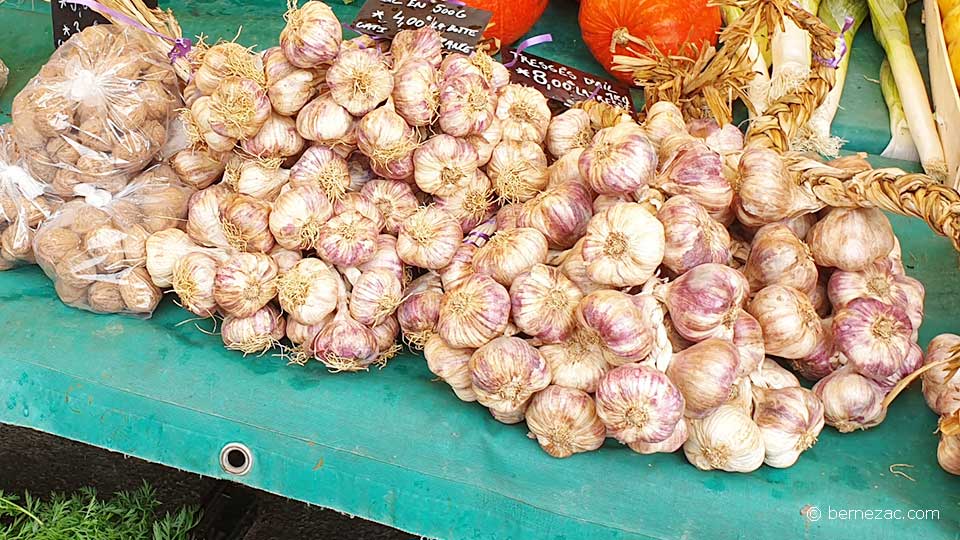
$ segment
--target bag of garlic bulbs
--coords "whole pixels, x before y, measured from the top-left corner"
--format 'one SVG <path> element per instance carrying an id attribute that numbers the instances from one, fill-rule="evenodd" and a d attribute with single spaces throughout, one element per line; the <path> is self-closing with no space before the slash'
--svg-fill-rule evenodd
<path id="1" fill-rule="evenodd" d="M 61 203 L 59 199 L 51 195 L 49 186 L 33 177 L 23 166 L 11 137 L 9 125 L 0 126 L 0 271 L 7 270 L 21 264 L 35 264 L 32 245 L 35 232 L 39 224 L 50 216 Z"/>
<path id="2" fill-rule="evenodd" d="M 33 248 L 38 264 L 54 282 L 57 295 L 66 305 L 99 313 L 127 313 L 149 318 L 161 298 L 161 291 L 152 281 L 145 267 L 147 238 L 154 232 L 183 226 L 192 189 L 183 185 L 168 165 L 157 165 L 140 174 L 116 194 L 87 184 L 79 186 L 80 196 L 66 203 L 37 230 L 33 243 Z"/>
<path id="3" fill-rule="evenodd" d="M 148 165 L 167 140 L 168 125 L 179 102 L 176 76 L 167 58 L 151 50 L 139 30 L 113 25 L 95 25 L 74 35 L 54 53 L 40 71 L 14 99 L 12 112 L 14 138 L 31 173 L 51 185 L 54 193 L 66 198 L 79 195 L 77 186 L 83 184 L 114 194 L 118 193 L 142 170 Z"/>

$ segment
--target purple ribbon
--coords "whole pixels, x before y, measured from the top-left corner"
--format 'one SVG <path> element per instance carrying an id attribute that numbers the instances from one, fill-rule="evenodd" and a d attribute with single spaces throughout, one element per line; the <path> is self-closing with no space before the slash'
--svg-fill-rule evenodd
<path id="1" fill-rule="evenodd" d="M 519 60 L 519 54 L 523 52 L 526 49 L 533 46 L 554 41 L 551 34 L 543 34 L 529 38 L 519 43 L 515 49 L 511 51 L 513 55 L 513 59 L 508 63 L 504 64 L 505 67 L 510 68 L 514 66 Z"/>
<path id="2" fill-rule="evenodd" d="M 848 51 L 848 47 L 845 39 L 843 36 L 844 33 L 852 28 L 855 21 L 854 17 L 847 15 L 844 20 L 844 23 L 840 32 L 839 41 L 839 50 L 837 56 L 832 59 L 827 59 L 817 56 L 816 57 L 817 61 L 826 66 L 835 69 L 839 67 L 842 59 Z"/>
<path id="3" fill-rule="evenodd" d="M 172 44 L 173 46 L 168 54 L 171 63 L 186 56 L 191 51 L 193 43 L 191 39 L 182 37 L 177 38 L 173 38 L 158 32 L 146 26 L 140 22 L 126 15 L 101 4 L 95 0 L 66 0 L 67 3 L 81 5 L 89 8 L 105 16 L 109 15 L 115 19 L 129 25 L 140 29 L 149 34 L 160 38 Z"/>
<path id="4" fill-rule="evenodd" d="M 602 85 L 598 82 L 593 91 L 588 97 L 587 100 L 592 100 L 596 98 L 596 97 L 599 93 Z"/>

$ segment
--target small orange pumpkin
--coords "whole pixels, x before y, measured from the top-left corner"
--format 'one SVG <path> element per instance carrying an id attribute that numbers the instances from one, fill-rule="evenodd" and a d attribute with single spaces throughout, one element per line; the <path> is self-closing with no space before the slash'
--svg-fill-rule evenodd
<path id="1" fill-rule="evenodd" d="M 581 0 L 579 22 L 583 39 L 593 55 L 613 76 L 627 83 L 633 82 L 629 73 L 612 71 L 613 55 L 635 56 L 647 52 L 636 40 L 650 41 L 665 54 L 676 54 L 687 41 L 699 45 L 705 43 L 716 44 L 718 33 L 721 27 L 721 17 L 719 7 L 707 7 L 707 0 Z"/>
<path id="2" fill-rule="evenodd" d="M 463 0 L 467 5 L 494 13 L 487 30 L 483 33 L 485 38 L 495 38 L 500 40 L 502 47 L 511 44 L 528 32 L 541 16 L 547 5 L 549 0 Z"/>

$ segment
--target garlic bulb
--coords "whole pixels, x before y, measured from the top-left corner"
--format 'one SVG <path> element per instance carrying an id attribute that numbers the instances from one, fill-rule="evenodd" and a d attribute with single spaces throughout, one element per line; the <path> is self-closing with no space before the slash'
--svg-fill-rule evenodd
<path id="1" fill-rule="evenodd" d="M 532 436 L 536 438 L 542 449 L 553 457 L 564 458 L 576 453 L 596 450 L 603 444 L 606 434 L 606 428 L 597 416 L 595 405 L 592 397 L 583 391 L 556 385 L 551 385 L 533 396 L 526 411 L 525 419 Z"/>
<path id="2" fill-rule="evenodd" d="M 468 364 L 473 389 L 477 396 L 478 402 L 489 408 L 495 419 L 505 423 L 516 423 L 523 419 L 523 412 L 531 396 L 547 387 L 550 382 L 550 372 L 546 363 L 536 349 L 520 338 L 514 337 L 499 337 L 480 347 L 473 353 Z"/>
<path id="3" fill-rule="evenodd" d="M 743 272 L 749 282 L 752 291 L 758 291 L 766 286 L 775 284 L 788 286 L 808 294 L 817 286 L 818 270 L 808 247 L 785 225 L 778 223 L 773 223 L 761 227 L 754 236 Z"/>
<path id="4" fill-rule="evenodd" d="M 466 188 L 476 176 L 478 161 L 477 152 L 473 145 L 466 141 L 446 134 L 439 134 L 428 140 L 415 150 L 413 158 L 415 167 L 414 178 L 418 187 L 424 192 L 439 196 L 450 196 Z"/>
<path id="5" fill-rule="evenodd" d="M 378 325 L 395 312 L 401 301 L 402 285 L 399 278 L 394 274 L 386 270 L 372 270 L 362 274 L 353 287 L 350 298 L 349 307 L 351 316 L 359 322 L 372 327 Z"/>
<path id="6" fill-rule="evenodd" d="M 707 211 L 693 199 L 684 195 L 677 195 L 668 199 L 657 213 L 657 218 L 663 225 L 665 236 L 665 246 L 663 264 L 678 276 L 696 266 L 707 263 L 726 264 L 731 255 L 730 248 L 731 240 L 728 232 L 724 226 L 710 217 Z"/>
<path id="7" fill-rule="evenodd" d="M 337 298 L 332 292 L 338 289 L 340 278 L 333 269 L 321 260 L 309 257 L 301 260 L 288 271 L 279 277 L 276 287 L 279 304 L 291 319 L 308 326 L 316 325 L 324 321 L 337 308 Z"/>
<path id="8" fill-rule="evenodd" d="M 692 341 L 699 341 L 712 337 L 727 339 L 733 338 L 735 324 L 741 313 L 741 307 L 745 300 L 748 292 L 748 284 L 741 273 L 729 267 L 713 263 L 708 263 L 694 267 L 671 283 L 659 288 L 655 291 L 657 296 L 665 305 L 670 315 L 674 327 L 681 336 Z"/>
<path id="9" fill-rule="evenodd" d="M 423 353 L 430 371 L 442 379 L 455 390 L 458 397 L 464 401 L 476 401 L 476 395 L 473 391 L 468 363 L 475 349 L 462 349 L 450 347 L 438 335 L 434 334 L 423 344 Z"/>
<path id="10" fill-rule="evenodd" d="M 210 150 L 195 150 L 187 148 L 176 153 L 170 160 L 170 164 L 183 183 L 198 190 L 206 188 L 218 180 L 224 171 L 224 165 L 211 154 Z"/>
<path id="11" fill-rule="evenodd" d="M 435 196 L 434 201 L 435 205 L 449 213 L 460 222 L 461 229 L 466 233 L 470 231 L 493 216 L 496 209 L 492 196 L 493 192 L 491 183 L 486 174 L 477 169 L 473 179 L 462 189 L 447 197 Z"/>
<path id="12" fill-rule="evenodd" d="M 827 287 L 828 297 L 835 309 L 841 309 L 854 299 L 863 297 L 875 299 L 890 305 L 898 306 L 906 312 L 915 330 L 922 324 L 923 307 L 925 292 L 923 285 L 917 280 L 898 272 L 893 261 L 884 258 L 875 261 L 859 272 L 836 271 L 831 274 Z"/>
<path id="13" fill-rule="evenodd" d="M 462 76 L 452 77 L 446 76 L 441 86 L 440 91 L 439 124 L 444 133 L 458 137 L 481 133 L 489 127 L 496 117 L 495 113 L 496 109 L 497 97 L 486 80 L 478 74 L 469 73 Z"/>
<path id="14" fill-rule="evenodd" d="M 552 115 L 545 96 L 536 89 L 518 84 L 509 84 L 500 89 L 495 113 L 501 124 L 503 140 L 524 141 L 530 141 L 536 143 L 543 143 Z"/>
<path id="15" fill-rule="evenodd" d="M 488 163 L 492 154 L 494 148 L 498 145 L 502 138 L 502 131 L 500 121 L 495 118 L 487 128 L 479 133 L 468 135 L 464 138 L 476 149 L 478 156 L 478 165 L 483 166 Z"/>
<path id="16" fill-rule="evenodd" d="M 271 256 L 260 253 L 235 253 L 217 268 L 213 293 L 217 303 L 223 311 L 230 315 L 242 318 L 251 316 L 263 307 L 277 295 L 277 280 L 278 268 Z"/>
<path id="17" fill-rule="evenodd" d="M 289 171 L 280 167 L 279 158 L 272 158 L 265 160 L 248 160 L 239 158 L 229 160 L 226 164 L 222 179 L 222 184 L 228 186 L 235 192 L 265 201 L 273 201 L 287 183 L 289 178 Z"/>
<path id="18" fill-rule="evenodd" d="M 813 392 L 823 401 L 825 421 L 842 433 L 851 432 L 857 429 L 867 429 L 882 423 L 887 411 L 883 406 L 884 392 L 878 384 L 854 371 L 852 366 L 844 366 L 814 384 Z"/>
<path id="19" fill-rule="evenodd" d="M 216 90 L 209 98 L 209 126 L 216 133 L 223 137 L 240 140 L 255 136 L 271 115 L 271 105 L 264 89 L 255 81 L 239 77 L 227 77 L 220 82 Z"/>
<path id="20" fill-rule="evenodd" d="M 723 470 L 729 472 L 750 472 L 760 467 L 764 462 L 765 450 L 761 430 L 748 415 L 736 407 L 725 405 L 718 408 L 703 419 L 689 419 L 689 436 L 683 447 L 684 453 L 688 461 L 701 470 Z"/>
<path id="21" fill-rule="evenodd" d="M 309 1 L 299 8 L 294 5 L 285 15 L 286 25 L 281 32 L 279 40 L 284 54 L 293 65 L 303 68 L 315 67 L 332 61 L 338 54 L 342 38 L 342 30 L 339 22 L 332 9 L 323 2 Z"/>
<path id="22" fill-rule="evenodd" d="M 521 227 L 531 227 L 538 230 L 546 237 L 549 247 L 555 249 L 566 249 L 572 247 L 585 233 L 593 212 L 591 206 L 591 194 L 584 185 L 574 182 L 568 182 L 550 187 L 523 204 L 516 224 Z"/>
<path id="23" fill-rule="evenodd" d="M 590 145 L 595 133 L 591 125 L 589 114 L 581 109 L 570 109 L 550 119 L 545 138 L 545 144 L 548 150 L 553 157 L 560 159 L 574 149 L 578 148 L 583 149 Z"/>
<path id="24" fill-rule="evenodd" d="M 215 282 L 218 262 L 215 258 L 198 251 L 187 253 L 176 262 L 171 280 L 172 289 L 178 296 L 182 307 L 200 317 L 211 317 L 217 312 L 217 303 L 214 296 Z"/>
<path id="25" fill-rule="evenodd" d="M 436 276 L 432 274 L 425 274 L 411 283 L 404 292 L 404 297 L 397 310 L 397 318 L 403 333 L 404 339 L 412 348 L 423 349 L 425 345 L 436 333 L 436 327 L 439 317 L 441 303 L 444 295 L 443 290 L 436 281 Z"/>
<path id="26" fill-rule="evenodd" d="M 656 179 L 655 184 L 666 193 L 670 195 L 686 195 L 702 206 L 712 218 L 722 223 L 729 223 L 732 219 L 731 204 L 733 200 L 734 191 L 728 180 L 722 175 L 722 160 L 719 154 L 715 152 L 699 141 L 691 140 L 682 146 L 670 160 L 661 165 L 662 171 Z"/>
<path id="27" fill-rule="evenodd" d="M 396 251 L 396 238 L 388 234 L 382 234 L 377 236 L 376 248 L 372 257 L 368 260 L 357 267 L 352 269 L 340 269 L 351 283 L 354 283 L 358 277 L 357 272 L 361 273 L 377 269 L 385 270 L 393 274 L 402 282 L 408 281 L 409 277 L 406 268 Z"/>
<path id="28" fill-rule="evenodd" d="M 951 394 L 960 395 L 960 371 L 951 373 L 948 365 L 942 364 L 924 372 L 922 376 L 922 387 L 925 400 L 931 410 L 940 415 L 951 414 L 956 411 L 943 407 L 951 403 L 942 397 Z M 925 361 L 928 364 L 943 362 L 951 357 L 954 349 L 960 347 L 960 336 L 952 334 L 940 334 L 932 339 L 927 346 Z"/>
<path id="29" fill-rule="evenodd" d="M 366 182 L 360 191 L 361 195 L 374 204 L 383 217 L 386 232 L 395 235 L 403 222 L 407 220 L 418 208 L 418 200 L 408 184 L 398 181 L 377 179 Z"/>
<path id="30" fill-rule="evenodd" d="M 373 222 L 378 233 L 382 230 L 385 225 L 385 218 L 375 203 L 370 199 L 361 193 L 357 192 L 351 192 L 346 194 L 334 203 L 334 214 L 339 215 L 348 212 L 353 212 L 358 213 Z"/>
<path id="31" fill-rule="evenodd" d="M 576 309 L 583 295 L 577 287 L 557 269 L 543 264 L 536 264 L 514 278 L 509 290 L 511 301 L 511 318 L 522 332 L 545 343 L 561 343 L 570 337 L 576 327 Z"/>
<path id="32" fill-rule="evenodd" d="M 582 177 L 579 170 L 579 159 L 585 148 L 574 148 L 564 155 L 560 157 L 549 166 L 547 171 L 548 177 L 548 187 L 551 187 L 568 182 L 573 182 L 580 183 L 589 190 L 589 187 L 586 182 Z"/>
<path id="33" fill-rule="evenodd" d="M 378 360 L 379 352 L 376 336 L 368 327 L 356 321 L 349 315 L 345 297 L 345 292 L 341 282 L 340 291 L 340 300 L 334 319 L 319 331 L 310 346 L 315 358 L 325 365 L 331 373 L 367 370 L 369 365 Z"/>
<path id="34" fill-rule="evenodd" d="M 539 347 L 540 352 L 551 369 L 553 383 L 565 387 L 579 389 L 589 393 L 595 392 L 601 379 L 611 367 L 602 351 L 599 337 L 595 332 L 578 329 L 568 338 L 556 344 L 546 344 Z"/>
<path id="35" fill-rule="evenodd" d="M 285 320 L 275 307 L 268 304 L 247 317 L 240 317 L 232 315 L 226 315 L 221 326 L 221 337 L 226 349 L 241 351 L 244 355 L 251 354 L 262 354 L 274 347 L 285 334 Z"/>
<path id="36" fill-rule="evenodd" d="M 746 312 L 741 312 L 734 324 L 732 341 L 737 350 L 739 359 L 738 376 L 744 377 L 759 370 L 765 358 L 765 350 L 762 329 L 756 319 Z"/>
<path id="37" fill-rule="evenodd" d="M 282 275 L 291 269 L 295 265 L 304 258 L 299 250 L 290 250 L 286 249 L 281 246 L 276 246 L 270 251 L 269 255 L 277 262 L 279 274 Z"/>
<path id="38" fill-rule="evenodd" d="M 405 119 L 410 126 L 426 126 L 432 123 L 437 117 L 439 106 L 439 88 L 436 71 L 430 63 L 420 58 L 412 58 L 402 65 L 395 73 L 392 97 L 397 113 Z"/>
<path id="39" fill-rule="evenodd" d="M 681 418 L 673 432 L 668 438 L 663 441 L 655 443 L 638 442 L 628 443 L 628 447 L 635 452 L 646 455 L 658 453 L 672 453 L 681 448 L 689 436 L 689 432 L 686 420 Z"/>
<path id="40" fill-rule="evenodd" d="M 738 196 L 735 201 L 735 209 L 738 220 L 745 225 L 756 227 L 790 218 L 799 215 L 817 211 L 823 206 L 814 195 L 801 189 L 791 173 L 787 169 L 780 154 L 768 148 L 757 146 L 750 146 L 741 154 L 735 186 Z"/>
<path id="41" fill-rule="evenodd" d="M 759 323 L 763 330 L 765 350 L 769 354 L 789 359 L 797 359 L 809 356 L 823 338 L 823 330 L 820 320 L 809 299 L 805 294 L 791 287 L 780 285 L 772 285 L 758 291 L 746 309 Z"/>
<path id="42" fill-rule="evenodd" d="M 347 163 L 344 159 L 328 148 L 323 146 L 313 146 L 308 148 L 290 170 L 290 177 L 289 182 L 292 187 L 313 186 L 320 188 L 329 201 L 338 201 L 346 192 L 350 185 L 350 176 Z"/>
<path id="43" fill-rule="evenodd" d="M 487 171 L 497 197 L 502 201 L 513 203 L 518 203 L 530 200 L 547 186 L 547 158 L 538 144 L 530 141 L 517 141 L 503 140 L 494 148 L 487 166 Z"/>
<path id="44" fill-rule="evenodd" d="M 790 367 L 804 378 L 811 381 L 817 381 L 837 370 L 841 365 L 846 364 L 847 360 L 837 347 L 833 338 L 832 318 L 821 320 L 823 331 L 823 338 L 807 357 L 790 361 Z"/>
<path id="45" fill-rule="evenodd" d="M 665 374 L 653 368 L 636 364 L 627 364 L 609 371 L 600 382 L 595 395 L 597 412 L 612 437 L 625 444 L 640 442 L 655 443 L 666 441 L 677 428 L 683 417 L 684 401 L 682 394 Z"/>
<path id="46" fill-rule="evenodd" d="M 317 93 L 319 85 L 324 82 L 325 71 L 309 69 L 297 69 L 291 64 L 287 64 L 280 72 L 272 76 L 267 70 L 267 95 L 275 113 L 285 116 L 291 117 L 296 115 Z M 267 53 L 264 53 L 265 63 L 267 63 Z M 268 52 L 276 49 L 269 49 Z"/>
<path id="47" fill-rule="evenodd" d="M 814 445 L 824 424 L 824 405 L 813 392 L 804 388 L 793 387 L 773 390 L 757 389 L 755 411 L 753 417 L 760 430 L 765 450 L 764 464 L 778 468 L 786 468 L 792 466 L 803 452 Z"/>
<path id="48" fill-rule="evenodd" d="M 285 158 L 300 153 L 304 146 L 304 140 L 297 131 L 295 120 L 275 113 L 271 113 L 258 132 L 251 137 L 241 141 L 241 147 L 248 153 L 259 158 Z"/>
<path id="49" fill-rule="evenodd" d="M 172 285 L 176 264 L 189 253 L 200 249 L 186 233 L 178 229 L 166 229 L 152 234 L 146 241 L 145 245 L 146 253 L 146 268 L 154 284 L 162 288 L 168 288 Z M 46 231 L 52 238 L 54 229 L 42 229 L 37 238 L 37 251 L 41 261 L 47 260 L 55 263 L 59 261 L 67 250 L 62 251 L 57 258 L 47 258 L 42 248 Z M 64 247 L 68 246 L 67 242 L 79 244 L 80 238 L 73 239 L 70 235 L 61 235 L 67 237 L 64 241 Z"/>
<path id="50" fill-rule="evenodd" d="M 493 277 L 500 284 L 509 287 L 516 277 L 536 265 L 545 262 L 548 249 L 546 238 L 536 229 L 519 227 L 496 232 L 490 240 L 476 251 L 473 258 L 473 267 L 476 272 Z"/>
<path id="51" fill-rule="evenodd" d="M 653 337 L 647 317 L 637 307 L 630 296 L 622 292 L 610 290 L 599 290 L 584 296 L 576 308 L 577 321 L 580 327 L 596 333 L 602 346 L 611 352 L 612 356 L 607 356 L 607 361 L 614 365 L 620 365 L 645 359 L 650 353 L 653 342 Z"/>
<path id="52" fill-rule="evenodd" d="M 941 438 L 937 450 L 937 457 L 939 465 L 948 473 L 956 475 L 960 475 L 960 434 L 951 435 L 941 434 Z"/>
<path id="53" fill-rule="evenodd" d="M 507 327 L 510 309 L 510 301 L 509 294 L 505 288 L 488 276 L 476 274 L 463 279 L 456 287 L 445 293 L 441 302 L 437 330 L 438 334 L 451 346 L 461 348 L 478 348 L 503 332 Z"/>
<path id="54" fill-rule="evenodd" d="M 832 208 L 809 232 L 807 240 L 817 264 L 821 266 L 834 267 L 844 271 L 853 272 L 863 270 L 871 263 L 891 252 L 894 246 L 894 233 L 888 220 L 881 210 L 874 208 Z"/>
<path id="55" fill-rule="evenodd" d="M 397 239 L 397 252 L 404 263 L 423 268 L 436 270 L 444 267 L 450 262 L 463 239 L 463 233 L 458 223 L 448 212 L 435 207 L 429 206 L 421 208 L 414 213 L 401 225 Z"/>
<path id="56" fill-rule="evenodd" d="M 269 227 L 277 243 L 284 248 L 292 250 L 305 250 L 314 248 L 320 238 L 323 227 L 333 216 L 333 207 L 320 188 L 312 185 L 304 185 L 287 190 L 276 199 L 269 217 Z"/>
<path id="57" fill-rule="evenodd" d="M 371 111 L 390 97 L 393 87 L 393 77 L 377 49 L 359 49 L 341 52 L 327 71 L 326 80 L 332 98 L 354 116 L 362 116 Z"/>
<path id="58" fill-rule="evenodd" d="M 702 418 L 729 400 L 734 391 L 739 374 L 739 362 L 737 350 L 730 342 L 718 339 L 709 339 L 674 354 L 666 373 L 683 394 L 685 403 L 685 415 L 689 418 Z"/>
<path id="59" fill-rule="evenodd" d="M 321 228 L 315 245 L 318 257 L 335 266 L 353 267 L 370 260 L 375 252 L 378 234 L 378 229 L 375 222 L 355 211 L 348 211 L 339 214 L 326 222 Z"/>
<path id="60" fill-rule="evenodd" d="M 322 94 L 304 105 L 297 115 L 296 124 L 298 133 L 306 140 L 333 147 L 346 144 L 346 140 L 355 127 L 356 121 L 346 109 L 335 102 L 329 94 Z"/>
<path id="61" fill-rule="evenodd" d="M 655 148 L 640 127 L 631 122 L 625 122 L 598 131 L 589 146 L 584 150 L 579 159 L 579 170 L 589 187 L 598 194 L 628 194 L 648 184 L 653 180 L 657 165 L 657 158 Z"/>
<path id="62" fill-rule="evenodd" d="M 442 59 L 442 39 L 439 33 L 431 27 L 412 30 L 402 30 L 395 35 L 390 45 L 390 53 L 392 58 L 394 70 L 398 71 L 412 62 L 424 62 L 434 70 L 440 66 Z"/>
<path id="63" fill-rule="evenodd" d="M 412 176 L 414 172 L 413 154 L 418 144 L 418 133 L 399 115 L 387 104 L 366 114 L 357 126 L 357 144 L 360 151 L 370 159 L 370 166 L 378 174 L 388 179 L 403 180 Z"/>
<path id="64" fill-rule="evenodd" d="M 658 220 L 640 205 L 635 203 L 624 203 L 595 214 L 588 224 L 582 247 L 582 256 L 590 279 L 597 283 L 622 287 L 641 285 L 649 279 L 663 260 L 665 240 L 663 226 Z"/>
<path id="65" fill-rule="evenodd" d="M 881 381 L 893 375 L 899 370 L 912 342 L 913 327 L 909 319 L 900 307 L 888 305 L 872 298 L 860 298 L 852 301 L 834 315 L 832 325 L 834 338 L 837 348 L 848 359 L 848 363 L 861 374 L 876 381 Z"/>
<path id="66" fill-rule="evenodd" d="M 644 129 L 647 133 L 652 143 L 658 148 L 663 140 L 667 136 L 679 133 L 685 133 L 687 128 L 682 113 L 675 103 L 665 100 L 652 104 L 647 112 L 647 117 L 644 125 Z"/>
<path id="67" fill-rule="evenodd" d="M 275 240 L 269 228 L 269 217 L 271 210 L 271 206 L 269 202 L 259 200 L 249 196 L 239 194 L 223 199 L 220 209 L 220 227 L 229 247 L 242 251 L 266 253 L 275 246 Z"/>
<path id="68" fill-rule="evenodd" d="M 567 251 L 560 265 L 560 269 L 570 280 L 574 282 L 583 293 L 588 294 L 596 290 L 610 288 L 592 281 L 589 276 L 587 266 L 582 256 L 582 247 L 585 240 L 581 239 L 571 249 Z"/>
<path id="69" fill-rule="evenodd" d="M 204 51 L 201 64 L 197 68 L 192 81 L 197 90 L 206 95 L 212 94 L 221 80 L 230 75 L 240 75 L 255 78 L 263 76 L 263 65 L 260 57 L 249 50 L 234 42 L 221 42 L 213 45 Z"/>
<path id="70" fill-rule="evenodd" d="M 768 357 L 761 363 L 759 370 L 750 374 L 750 379 L 756 387 L 774 389 L 794 387 L 800 387 L 799 381 L 794 374 L 780 366 L 777 362 Z"/>

